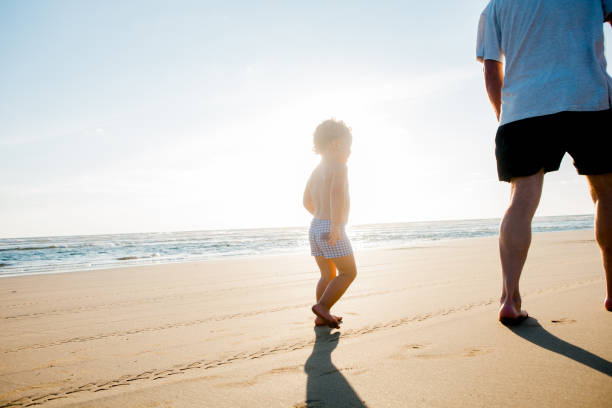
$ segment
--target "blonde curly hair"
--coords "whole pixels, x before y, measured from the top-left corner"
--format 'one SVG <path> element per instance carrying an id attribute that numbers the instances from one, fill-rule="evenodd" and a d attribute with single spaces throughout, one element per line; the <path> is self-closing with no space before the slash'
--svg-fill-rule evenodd
<path id="1" fill-rule="evenodd" d="M 320 123 L 315 130 L 313 136 L 313 151 L 318 154 L 322 154 L 328 147 L 332 141 L 342 137 L 347 137 L 352 140 L 351 128 L 346 125 L 343 121 L 330 118 Z"/>

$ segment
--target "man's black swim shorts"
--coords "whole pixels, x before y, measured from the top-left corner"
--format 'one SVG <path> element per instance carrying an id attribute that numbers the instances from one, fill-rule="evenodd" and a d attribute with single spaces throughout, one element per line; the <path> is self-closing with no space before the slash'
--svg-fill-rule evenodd
<path id="1" fill-rule="evenodd" d="M 566 111 L 549 115 L 528 118 L 508 123 L 499 127 L 496 136 L 496 156 L 499 181 L 509 181 L 513 178 L 534 175 L 542 169 L 546 172 L 558 170 L 563 157 L 566 152 L 571 155 L 578 173 L 584 175 L 612 173 L 612 109 L 601 111 Z"/>

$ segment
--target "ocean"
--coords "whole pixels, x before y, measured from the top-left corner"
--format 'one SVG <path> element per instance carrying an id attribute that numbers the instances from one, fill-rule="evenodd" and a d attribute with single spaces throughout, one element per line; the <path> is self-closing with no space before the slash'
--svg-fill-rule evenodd
<path id="1" fill-rule="evenodd" d="M 115 267 L 196 261 L 235 257 L 300 253 L 309 254 L 307 226 L 286 228 L 242 229 L 175 232 L 114 234 L 0 239 L 0 277 L 111 268 Z M 480 219 L 359 225 L 347 227 L 347 232 L 356 251 L 362 249 L 418 246 L 429 242 L 497 235 L 500 219 Z M 593 228 L 593 215 L 574 215 L 570 216 L 535 217 L 532 228 L 534 232 L 562 231 Z"/>

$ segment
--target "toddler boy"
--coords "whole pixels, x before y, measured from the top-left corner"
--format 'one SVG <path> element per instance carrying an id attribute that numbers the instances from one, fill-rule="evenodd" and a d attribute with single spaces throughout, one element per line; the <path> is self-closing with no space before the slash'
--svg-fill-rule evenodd
<path id="1" fill-rule="evenodd" d="M 356 276 L 356 267 L 351 244 L 345 232 L 345 225 L 348 219 L 350 202 L 348 189 L 347 162 L 351 152 L 352 134 L 344 122 L 330 119 L 320 123 L 313 134 L 314 152 L 321 155 L 321 162 L 313 171 L 306 186 L 303 199 L 304 206 L 314 217 L 310 225 L 309 236 L 311 251 L 322 274 L 316 288 L 316 303 L 311 309 L 316 316 L 315 325 L 326 325 L 332 328 L 338 328 L 342 318 L 331 314 L 330 309 L 345 292 Z"/>

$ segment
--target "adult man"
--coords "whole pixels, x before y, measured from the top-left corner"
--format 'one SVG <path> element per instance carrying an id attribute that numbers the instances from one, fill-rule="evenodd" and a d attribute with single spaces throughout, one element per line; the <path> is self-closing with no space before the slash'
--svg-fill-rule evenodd
<path id="1" fill-rule="evenodd" d="M 500 125 L 496 135 L 496 157 L 499 180 L 511 183 L 510 204 L 501 222 L 499 241 L 503 286 L 498 319 L 505 324 L 518 324 L 528 316 L 521 308 L 519 280 L 531 241 L 531 221 L 539 203 L 545 172 L 558 170 L 563 154 L 570 153 L 579 174 L 586 175 L 596 209 L 595 236 L 601 250 L 607 283 L 606 309 L 612 312 L 612 79 L 606 72 L 603 42 L 603 25 L 606 20 L 612 24 L 612 0 L 491 0 L 480 17 L 477 44 L 477 58 L 483 62 L 486 89 Z"/>

